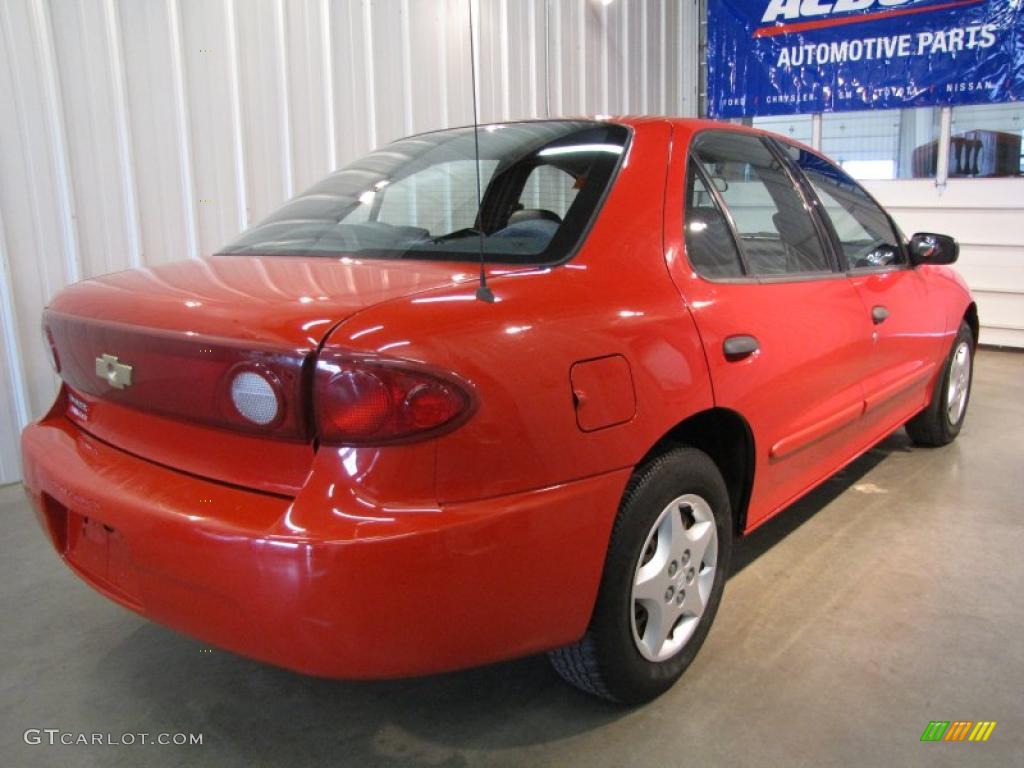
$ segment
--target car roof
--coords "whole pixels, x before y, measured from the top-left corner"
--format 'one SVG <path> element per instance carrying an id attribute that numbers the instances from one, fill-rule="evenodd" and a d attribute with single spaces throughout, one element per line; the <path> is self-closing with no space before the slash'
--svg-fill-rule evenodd
<path id="1" fill-rule="evenodd" d="M 675 128 L 681 129 L 692 136 L 701 131 L 708 130 L 724 130 L 758 136 L 768 136 L 782 139 L 790 143 L 815 154 L 820 154 L 810 146 L 790 137 L 774 132 L 721 120 L 702 118 L 658 116 L 621 115 L 623 116 L 600 116 L 588 118 L 610 122 L 627 126 L 637 126 L 652 122 L 667 122 Z"/>
<path id="2" fill-rule="evenodd" d="M 633 128 L 651 124 L 667 124 L 691 137 L 701 131 L 710 130 L 722 130 L 758 136 L 768 136 L 782 139 L 800 148 L 817 155 L 822 154 L 808 145 L 787 136 L 757 128 L 741 125 L 724 120 L 717 120 L 705 118 L 679 117 L 654 115 L 618 115 L 593 114 L 589 115 L 562 115 L 550 117 L 531 118 L 479 123 L 477 127 L 483 128 L 493 125 L 505 125 L 531 123 L 588 121 L 600 123 L 611 123 Z M 414 135 L 422 135 L 444 131 L 472 128 L 474 124 L 467 124 L 422 132 Z"/>

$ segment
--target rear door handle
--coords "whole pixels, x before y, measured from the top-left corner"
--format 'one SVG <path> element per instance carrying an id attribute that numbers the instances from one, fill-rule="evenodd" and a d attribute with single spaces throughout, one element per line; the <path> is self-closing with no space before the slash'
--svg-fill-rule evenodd
<path id="1" fill-rule="evenodd" d="M 741 360 L 748 357 L 759 349 L 759 342 L 754 336 L 748 335 L 734 335 L 726 338 L 723 344 L 724 355 L 728 361 L 733 362 Z"/>
<path id="2" fill-rule="evenodd" d="M 878 325 L 884 322 L 890 315 L 889 311 L 886 306 L 878 305 L 872 307 L 871 314 L 874 325 Z"/>

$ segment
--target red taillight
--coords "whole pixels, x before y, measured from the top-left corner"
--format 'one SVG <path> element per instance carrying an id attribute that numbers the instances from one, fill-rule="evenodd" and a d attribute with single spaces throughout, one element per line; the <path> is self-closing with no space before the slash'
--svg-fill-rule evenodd
<path id="1" fill-rule="evenodd" d="M 322 425 L 321 434 L 334 433 L 358 438 L 372 436 L 382 429 L 392 411 L 392 397 L 388 386 L 380 377 L 369 371 L 347 368 L 323 376 L 324 384 L 318 388 L 319 413 L 327 420 Z"/>
<path id="2" fill-rule="evenodd" d="M 437 373 L 415 363 L 342 353 L 324 352 L 318 360 L 314 385 L 315 410 L 319 437 L 325 443 L 360 444 L 390 443 L 425 438 L 453 429 L 470 415 L 473 405 L 468 386 L 458 382 L 450 375 Z"/>

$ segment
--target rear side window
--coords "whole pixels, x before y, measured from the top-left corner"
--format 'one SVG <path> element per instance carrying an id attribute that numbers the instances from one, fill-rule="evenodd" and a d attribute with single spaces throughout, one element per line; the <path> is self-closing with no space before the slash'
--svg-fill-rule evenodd
<path id="1" fill-rule="evenodd" d="M 696 273 L 709 278 L 722 278 L 737 277 L 743 274 L 740 256 L 725 216 L 691 160 L 688 174 L 685 216 L 685 243 L 687 256 Z"/>
<path id="2" fill-rule="evenodd" d="M 786 143 L 786 150 L 803 171 L 829 218 L 850 269 L 873 269 L 902 265 L 905 260 L 897 235 L 888 216 L 853 179 L 840 169 L 820 156 Z"/>
<path id="3" fill-rule="evenodd" d="M 832 272 L 832 267 L 809 211 L 782 163 L 758 137 L 736 133 L 706 132 L 695 138 L 693 152 L 718 190 L 735 223 L 751 274 L 762 276 L 782 276 Z"/>

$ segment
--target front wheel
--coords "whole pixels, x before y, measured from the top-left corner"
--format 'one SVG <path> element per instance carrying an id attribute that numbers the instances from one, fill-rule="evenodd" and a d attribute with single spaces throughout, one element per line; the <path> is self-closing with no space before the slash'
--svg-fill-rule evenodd
<path id="1" fill-rule="evenodd" d="M 943 370 L 938 379 L 928 406 L 906 424 L 906 430 L 915 443 L 927 446 L 941 446 L 950 443 L 957 437 L 965 420 L 973 376 L 973 357 L 975 342 L 972 331 L 966 322 L 962 322 L 950 353 Z"/>
<path id="2" fill-rule="evenodd" d="M 581 641 L 548 654 L 556 671 L 567 681 L 586 692 L 621 703 L 634 704 L 651 700 L 671 687 L 696 656 L 708 632 L 721 599 L 729 565 L 733 534 L 732 518 L 726 486 L 714 462 L 701 451 L 686 447 L 671 450 L 638 469 L 627 487 L 610 540 L 603 577 L 590 626 Z"/>

